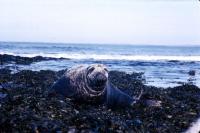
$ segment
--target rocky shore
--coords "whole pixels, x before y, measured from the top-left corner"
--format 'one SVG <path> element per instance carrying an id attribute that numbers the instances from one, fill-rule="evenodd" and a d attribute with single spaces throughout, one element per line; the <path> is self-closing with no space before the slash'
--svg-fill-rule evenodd
<path id="1" fill-rule="evenodd" d="M 2 65 L 8 63 L 12 63 L 19 64 L 28 65 L 34 62 L 44 61 L 51 60 L 56 60 L 65 59 L 63 58 L 58 58 L 44 57 L 40 56 L 30 57 L 23 57 L 10 55 L 4 54 L 0 54 L 0 65 Z"/>
<path id="2" fill-rule="evenodd" d="M 184 132 L 200 115 L 200 89 L 196 86 L 187 84 L 177 87 L 164 89 L 151 86 L 145 86 L 143 83 L 144 80 L 141 73 L 126 74 L 125 72 L 113 71 L 109 73 L 109 78 L 113 84 L 127 93 L 133 96 L 137 96 L 142 87 L 144 90 L 141 100 L 149 99 L 161 101 L 161 107 L 149 107 L 138 102 L 133 108 L 111 110 L 104 105 L 93 105 L 73 102 L 71 99 L 60 97 L 48 98 L 46 95 L 47 90 L 64 72 L 64 70 L 58 72 L 45 70 L 37 72 L 35 71 L 25 70 L 14 74 L 13 75 L 9 69 L 0 69 L 0 132 L 36 132 L 34 133 L 43 132 L 58 132 L 56 133 L 64 132 L 68 132 L 72 133 L 77 132 L 124 132 L 164 133 Z"/>

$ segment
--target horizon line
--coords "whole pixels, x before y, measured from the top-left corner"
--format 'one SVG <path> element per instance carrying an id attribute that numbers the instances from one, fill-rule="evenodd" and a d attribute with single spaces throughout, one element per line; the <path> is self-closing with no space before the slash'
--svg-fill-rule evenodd
<path id="1" fill-rule="evenodd" d="M 133 43 L 94 43 L 90 42 L 86 43 L 76 42 L 56 42 L 40 41 L 1 41 L 0 39 L 0 43 L 23 43 L 21 44 L 29 43 L 44 44 L 46 43 L 51 44 L 70 44 L 79 45 L 77 44 L 84 45 L 130 45 L 135 46 L 133 45 L 138 46 L 162 46 L 166 47 L 164 46 L 169 46 L 173 47 L 174 45 L 174 47 L 178 46 L 189 47 L 194 46 L 192 47 L 199 46 L 200 48 L 200 44 L 152 44 L 148 43 L 150 44 L 138 43 L 139 44 Z"/>

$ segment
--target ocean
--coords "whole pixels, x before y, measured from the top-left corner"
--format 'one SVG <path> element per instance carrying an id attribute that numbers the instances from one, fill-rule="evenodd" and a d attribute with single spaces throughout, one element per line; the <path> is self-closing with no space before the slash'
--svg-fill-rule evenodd
<path id="1" fill-rule="evenodd" d="M 100 44 L 75 44 L 53 43 L 40 43 L 0 42 L 0 54 L 5 54 L 16 55 L 26 57 L 31 57 L 38 56 L 60 58 L 67 58 L 65 59 L 36 62 L 29 65 L 19 65 L 11 64 L 1 65 L 1 68 L 6 67 L 14 68 L 18 71 L 23 70 L 32 70 L 36 71 L 43 70 L 52 70 L 56 71 L 68 68 L 76 65 L 85 64 L 90 64 L 99 63 L 104 64 L 111 70 L 125 71 L 126 73 L 139 72 L 144 73 L 145 83 L 147 85 L 152 85 L 158 87 L 172 87 L 180 85 L 186 83 L 194 84 L 200 87 L 200 46 L 167 46 L 133 45 L 122 45 Z M 189 72 L 191 71 L 195 71 L 195 75 L 190 75 Z"/>

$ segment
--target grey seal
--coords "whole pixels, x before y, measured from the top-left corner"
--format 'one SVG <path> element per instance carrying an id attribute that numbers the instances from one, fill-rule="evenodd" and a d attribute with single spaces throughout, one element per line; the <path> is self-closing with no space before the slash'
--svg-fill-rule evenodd
<path id="1" fill-rule="evenodd" d="M 84 66 L 80 66 L 72 68 L 67 70 L 64 74 L 58 81 L 54 83 L 52 87 L 50 88 L 49 93 L 51 95 L 61 94 L 63 96 L 68 98 L 72 98 L 79 101 L 93 103 L 106 103 L 106 104 L 109 108 L 124 107 L 133 106 L 139 99 L 142 93 L 136 98 L 130 96 L 120 90 L 109 82 L 108 77 L 108 70 L 104 65 L 100 64 L 92 64 L 94 65 Z"/>

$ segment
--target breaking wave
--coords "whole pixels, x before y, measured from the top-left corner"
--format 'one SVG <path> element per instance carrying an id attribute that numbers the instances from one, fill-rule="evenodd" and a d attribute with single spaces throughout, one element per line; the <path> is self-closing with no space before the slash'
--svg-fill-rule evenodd
<path id="1" fill-rule="evenodd" d="M 41 56 L 46 57 L 59 58 L 76 59 L 86 59 L 103 60 L 120 60 L 137 61 L 139 60 L 144 61 L 163 61 L 161 60 L 166 61 L 200 61 L 200 56 L 169 56 L 147 55 L 120 55 L 110 54 L 106 55 L 100 54 L 78 54 L 74 53 L 69 54 L 63 53 L 57 54 L 59 53 L 40 53 L 28 54 L 24 54 L 20 53 L 20 54 L 5 52 L 1 52 L 0 54 L 7 54 L 20 56 L 27 57 Z"/>

